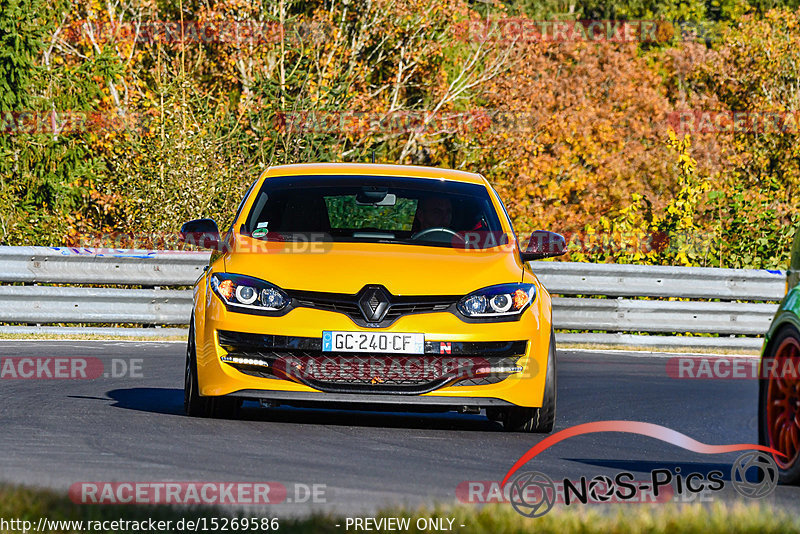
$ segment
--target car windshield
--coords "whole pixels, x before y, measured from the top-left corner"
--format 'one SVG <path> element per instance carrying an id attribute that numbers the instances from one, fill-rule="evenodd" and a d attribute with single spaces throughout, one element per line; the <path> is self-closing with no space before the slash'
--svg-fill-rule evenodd
<path id="1" fill-rule="evenodd" d="M 481 248 L 503 244 L 505 240 L 498 215 L 491 201 L 487 188 L 483 185 L 433 179 L 365 176 L 292 176 L 266 179 L 258 194 L 241 231 L 258 239 L 288 239 L 377 242 L 437 246 L 457 246 L 469 242 L 470 248 Z M 498 239 L 472 239 L 476 235 L 497 235 Z"/>

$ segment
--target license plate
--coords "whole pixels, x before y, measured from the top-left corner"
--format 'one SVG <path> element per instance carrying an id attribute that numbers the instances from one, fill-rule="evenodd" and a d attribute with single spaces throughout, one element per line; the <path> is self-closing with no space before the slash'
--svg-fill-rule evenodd
<path id="1" fill-rule="evenodd" d="M 418 333 L 386 333 L 331 331 L 323 331 L 322 341 L 322 352 L 372 352 L 418 354 L 424 354 L 424 334 Z"/>

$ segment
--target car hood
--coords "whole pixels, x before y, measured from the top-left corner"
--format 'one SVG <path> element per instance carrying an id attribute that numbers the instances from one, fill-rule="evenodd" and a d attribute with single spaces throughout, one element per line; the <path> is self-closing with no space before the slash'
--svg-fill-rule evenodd
<path id="1" fill-rule="evenodd" d="M 447 247 L 442 247 L 369 243 L 352 243 L 296 244 L 301 251 L 292 251 L 289 243 L 269 243 L 239 236 L 235 245 L 235 251 L 225 254 L 225 272 L 253 276 L 287 289 L 354 294 L 370 283 L 384 285 L 393 295 L 465 295 L 477 289 L 496 284 L 522 281 L 522 269 L 511 250 L 499 248 L 482 251 L 468 251 Z"/>

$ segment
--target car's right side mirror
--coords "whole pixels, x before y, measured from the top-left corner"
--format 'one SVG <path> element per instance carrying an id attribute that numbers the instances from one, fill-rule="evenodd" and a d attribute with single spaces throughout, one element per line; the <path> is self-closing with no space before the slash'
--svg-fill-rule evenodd
<path id="1" fill-rule="evenodd" d="M 521 258 L 524 262 L 563 255 L 567 252 L 567 248 L 565 238 L 560 234 L 548 231 L 538 230 L 532 233 L 527 245 L 521 252 Z"/>
<path id="2" fill-rule="evenodd" d="M 183 243 L 215 250 L 220 248 L 220 236 L 217 224 L 213 219 L 206 218 L 193 220 L 187 222 L 182 225 L 179 236 L 179 241 Z"/>

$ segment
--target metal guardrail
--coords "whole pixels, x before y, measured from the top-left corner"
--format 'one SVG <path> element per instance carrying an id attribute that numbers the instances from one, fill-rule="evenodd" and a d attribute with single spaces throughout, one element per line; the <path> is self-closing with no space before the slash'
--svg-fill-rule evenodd
<path id="1" fill-rule="evenodd" d="M 592 345 L 598 345 L 606 347 L 628 347 L 647 348 L 655 350 L 662 349 L 707 349 L 713 351 L 742 350 L 751 351 L 760 349 L 763 343 L 763 337 L 713 337 L 662 335 L 642 335 L 619 333 L 570 333 L 556 332 L 556 339 L 559 348 L 565 344 Z"/>
<path id="2" fill-rule="evenodd" d="M 778 305 L 763 303 L 708 302 L 607 299 L 555 298 L 553 302 L 553 315 L 556 328 L 574 330 L 599 330 L 615 332 L 649 332 L 666 333 L 677 332 L 759 335 L 766 333 Z"/>
<path id="3" fill-rule="evenodd" d="M 577 340 L 582 336 L 594 343 L 603 335 L 609 344 L 630 344 L 630 338 L 642 339 L 646 336 L 628 336 L 625 332 L 676 333 L 707 333 L 756 336 L 766 331 L 784 293 L 785 273 L 778 271 L 644 266 L 558 262 L 533 262 L 534 270 L 554 297 L 554 323 L 557 329 L 596 332 L 591 334 L 562 334 Z M 35 247 L 0 247 L 0 283 L 115 285 L 140 285 L 150 287 L 191 286 L 202 273 L 210 254 L 203 252 L 130 251 Z M 84 287 L 58 287 L 27 285 L 0 285 L 0 323 L 52 324 L 57 323 L 118 323 L 179 325 L 188 323 L 192 303 L 191 290 L 149 289 L 119 289 Z M 657 336 L 685 346 L 707 346 L 709 341 L 693 342 L 691 337 L 684 338 Z M 726 338 L 725 346 L 754 346 L 753 338 L 736 341 Z M 643 296 L 663 300 L 642 300 Z M 678 301 L 665 298 L 696 299 Z"/>
<path id="4" fill-rule="evenodd" d="M 567 295 L 594 295 L 640 297 L 664 297 L 753 301 L 779 301 L 784 297 L 786 273 L 781 271 L 687 267 L 651 266 L 557 262 L 533 262 L 532 267 L 551 293 Z"/>
<path id="5" fill-rule="evenodd" d="M 15 323 L 117 323 L 150 324 L 188 324 L 192 305 L 192 292 L 188 290 L 119 289 L 40 286 L 0 286 L 0 322 Z"/>
<path id="6" fill-rule="evenodd" d="M 112 249 L 98 249 L 55 247 L 0 247 L 0 282 L 127 285 L 162 286 L 183 286 L 192 285 L 202 273 L 211 255 L 206 252 L 150 251 L 116 251 Z"/>

